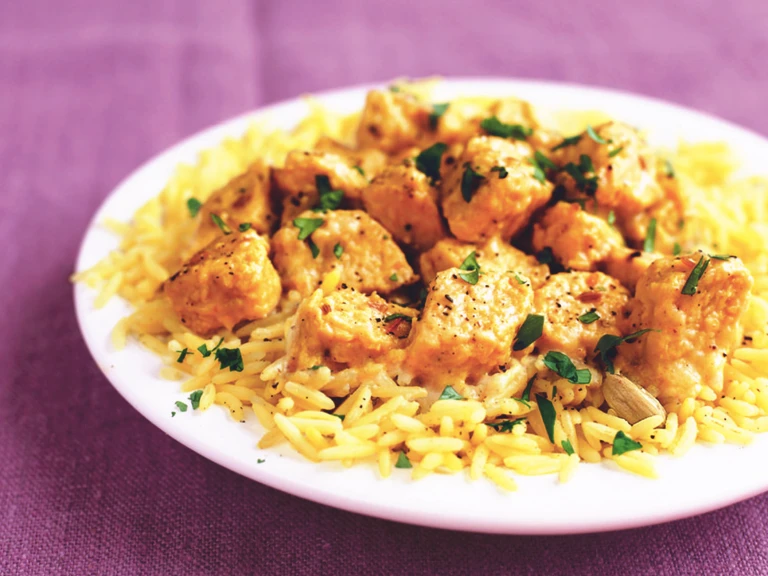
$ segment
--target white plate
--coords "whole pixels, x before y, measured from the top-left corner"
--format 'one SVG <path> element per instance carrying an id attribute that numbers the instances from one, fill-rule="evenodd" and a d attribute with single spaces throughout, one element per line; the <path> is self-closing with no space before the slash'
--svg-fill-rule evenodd
<path id="1" fill-rule="evenodd" d="M 610 530 L 647 525 L 703 513 L 768 490 L 768 436 L 759 437 L 750 447 L 698 445 L 682 459 L 659 458 L 659 480 L 647 480 L 620 471 L 611 464 L 581 465 L 572 480 L 560 486 L 554 477 L 518 477 L 519 492 L 504 494 L 488 481 L 471 482 L 464 476 L 433 476 L 412 483 L 406 471 L 395 470 L 392 478 L 382 481 L 372 465 L 346 469 L 336 464 L 312 464 L 286 448 L 263 450 L 255 448 L 261 429 L 253 417 L 244 424 L 233 423 L 224 410 L 211 409 L 205 413 L 189 412 L 170 417 L 176 400 L 186 400 L 177 383 L 158 379 L 159 360 L 134 342 L 118 353 L 109 344 L 110 329 L 130 308 L 117 298 L 100 310 L 93 309 L 94 292 L 79 284 L 74 290 L 78 320 L 87 345 L 101 369 L 120 394 L 152 423 L 186 446 L 222 466 L 277 489 L 330 506 L 382 518 L 426 526 L 496 533 L 525 534 L 560 534 Z M 706 115 L 648 98 L 599 89 L 551 83 L 488 79 L 445 80 L 436 93 L 437 102 L 461 95 L 516 95 L 549 108 L 598 109 L 647 130 L 654 144 L 673 145 L 682 137 L 688 140 L 724 140 L 732 144 L 750 170 L 758 173 L 768 153 L 768 142 L 756 134 Z M 241 135 L 252 118 L 268 115 L 275 126 L 289 128 L 307 112 L 305 103 L 293 100 L 234 119 L 189 138 L 140 167 L 114 190 L 88 227 L 77 262 L 77 271 L 90 266 L 116 246 L 115 238 L 97 224 L 107 216 L 127 221 L 136 208 L 161 190 L 177 163 L 193 161 L 199 151 L 217 144 L 226 136 Z M 334 110 L 352 111 L 362 106 L 367 86 L 318 95 L 320 101 Z"/>

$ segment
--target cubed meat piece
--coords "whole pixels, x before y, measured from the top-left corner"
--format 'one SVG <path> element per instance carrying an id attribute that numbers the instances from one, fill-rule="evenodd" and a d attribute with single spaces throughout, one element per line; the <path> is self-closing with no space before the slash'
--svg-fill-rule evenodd
<path id="1" fill-rule="evenodd" d="M 545 265 L 539 263 L 536 258 L 525 253 L 495 237 L 482 244 L 478 245 L 462 242 L 454 238 L 446 238 L 438 242 L 429 250 L 421 254 L 419 261 L 421 277 L 424 282 L 428 284 L 434 280 L 438 272 L 452 268 L 458 268 L 471 252 L 475 251 L 478 264 L 483 272 L 493 270 L 501 272 L 514 272 L 522 279 L 530 283 L 534 289 L 542 285 L 549 274 L 549 268 Z"/>
<path id="2" fill-rule="evenodd" d="M 480 242 L 497 235 L 507 241 L 526 226 L 532 214 L 550 199 L 553 185 L 548 181 L 541 182 L 535 178 L 533 165 L 528 161 L 532 151 L 525 142 L 505 140 L 501 138 L 481 136 L 470 140 L 459 160 L 446 177 L 443 185 L 445 196 L 442 204 L 444 215 L 448 221 L 451 232 L 459 239 L 470 242 Z"/>
<path id="3" fill-rule="evenodd" d="M 395 239 L 420 251 L 427 250 L 447 234 L 437 204 L 437 190 L 430 183 L 429 179 L 414 166 L 401 165 L 388 167 L 363 190 L 363 201 L 366 211 L 392 233 Z"/>
<path id="4" fill-rule="evenodd" d="M 247 223 L 258 233 L 269 235 L 279 223 L 274 211 L 270 194 L 270 167 L 260 161 L 255 161 L 246 172 L 236 177 L 211 195 L 201 208 L 199 213 L 200 223 L 197 234 L 196 246 L 201 247 L 205 246 L 222 233 L 220 228 L 210 215 L 214 214 L 220 218 L 223 223 L 233 230 L 237 229 L 239 225 Z"/>
<path id="5" fill-rule="evenodd" d="M 281 298 L 281 281 L 268 256 L 269 245 L 267 240 L 252 230 L 241 233 L 236 231 L 228 235 L 221 236 L 193 256 L 172 276 L 164 283 L 164 291 L 182 322 L 197 334 L 206 336 L 223 327 L 231 330 L 239 321 L 263 318 L 275 309 Z"/>
<path id="6" fill-rule="evenodd" d="M 722 389 L 724 368 L 728 355 L 740 342 L 743 335 L 741 318 L 748 307 L 753 278 L 738 258 L 714 259 L 700 252 L 680 257 L 664 257 L 653 262 L 638 282 L 635 295 L 628 307 L 629 315 L 623 328 L 626 334 L 645 329 L 655 330 L 644 335 L 634 343 L 620 345 L 616 366 L 636 382 L 642 385 L 662 400 L 695 397 L 704 385 L 719 393 Z M 687 284 L 694 293 L 690 295 L 682 293 Z M 697 283 L 690 280 L 692 275 L 700 275 Z"/>
<path id="7" fill-rule="evenodd" d="M 431 107 L 418 101 L 411 95 L 404 92 L 398 92 L 374 90 L 368 93 L 358 129 L 357 142 L 361 148 L 377 148 L 389 154 L 393 154 L 405 148 L 419 144 L 429 127 L 429 115 L 431 111 Z"/>
<path id="8" fill-rule="evenodd" d="M 318 189 L 318 176 L 326 178 L 331 190 L 343 192 L 344 203 L 351 203 L 360 199 L 362 190 L 368 183 L 367 179 L 344 158 L 336 154 L 327 152 L 311 152 L 293 151 L 288 154 L 283 168 L 277 168 L 273 171 L 275 183 L 282 193 L 283 201 L 283 209 L 282 224 L 290 222 L 303 211 L 318 206 L 320 197 Z"/>
<path id="9" fill-rule="evenodd" d="M 534 306 L 537 312 L 545 317 L 542 336 L 536 342 L 536 347 L 543 352 L 554 350 L 562 352 L 575 359 L 585 360 L 592 357 L 595 346 L 602 335 L 607 334 L 621 335 L 618 325 L 629 299 L 629 292 L 616 280 L 599 272 L 572 272 L 552 275 L 543 286 L 535 291 Z"/>
<path id="10" fill-rule="evenodd" d="M 594 197 L 599 207 L 614 210 L 618 216 L 631 216 L 654 204 L 662 198 L 662 191 L 656 180 L 656 158 L 646 143 L 635 129 L 617 122 L 609 122 L 594 128 L 594 134 L 600 142 L 585 132 L 576 144 L 564 147 L 552 154 L 551 159 L 562 166 L 572 165 L 570 169 L 559 172 L 559 183 L 565 187 L 570 197 Z M 589 158 L 589 163 L 584 162 L 583 157 Z"/>
<path id="11" fill-rule="evenodd" d="M 334 370 L 363 365 L 370 361 L 381 361 L 390 352 L 404 347 L 411 325 L 411 320 L 419 311 L 388 303 L 375 293 L 369 296 L 350 288 L 335 291 L 325 296 L 319 289 L 302 302 L 288 331 L 287 342 L 288 371 L 295 371 L 323 364 Z"/>
<path id="12" fill-rule="evenodd" d="M 462 278 L 463 270 L 452 268 L 439 273 L 428 289 L 428 294 L 420 319 L 414 322 L 406 352 L 405 370 L 427 385 L 438 388 L 452 381 L 468 380 L 470 384 L 489 372 L 496 371 L 510 359 L 512 343 L 520 326 L 532 308 L 533 292 L 529 284 L 520 284 L 512 273 L 491 270 L 481 275 L 475 285 Z"/>
<path id="13" fill-rule="evenodd" d="M 341 282 L 364 293 L 378 292 L 387 293 L 418 280 L 402 252 L 389 232 L 365 212 L 354 210 L 347 211 L 339 210 L 325 213 L 311 211 L 303 212 L 297 220 L 284 224 L 272 239 L 273 257 L 285 288 L 298 290 L 303 296 L 308 296 L 319 286 L 325 274 L 336 268 L 341 268 Z M 299 235 L 310 228 L 314 229 L 306 239 L 299 239 Z M 313 247 L 317 254 L 313 256 Z"/>
<path id="14" fill-rule="evenodd" d="M 532 243 L 535 250 L 539 251 L 550 247 L 554 256 L 560 264 L 567 269 L 583 271 L 595 271 L 602 262 L 614 251 L 624 247 L 623 237 L 604 220 L 585 211 L 576 203 L 559 202 L 547 210 L 541 219 L 534 225 Z"/>
<path id="15" fill-rule="evenodd" d="M 380 150 L 371 148 L 363 149 L 355 149 L 348 147 L 341 143 L 326 137 L 321 137 L 315 145 L 315 151 L 332 153 L 346 159 L 348 164 L 359 171 L 362 170 L 364 176 L 369 180 L 375 177 L 388 163 L 388 156 Z"/>

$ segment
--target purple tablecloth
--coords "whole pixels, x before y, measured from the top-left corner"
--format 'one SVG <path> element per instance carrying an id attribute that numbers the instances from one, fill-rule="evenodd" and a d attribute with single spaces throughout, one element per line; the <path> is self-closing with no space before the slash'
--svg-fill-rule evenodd
<path id="1" fill-rule="evenodd" d="M 4 334 L 0 360 L 0 574 L 18 574 L 350 573 L 531 574 L 768 574 L 768 496 L 758 497 L 715 513 L 661 526 L 610 534 L 544 538 L 473 535 L 399 525 L 325 508 L 259 485 L 211 463 L 162 434 L 117 395 L 90 359 L 76 327 L 68 278 L 86 222 L 114 185 L 137 165 L 174 142 L 206 126 L 265 103 L 311 91 L 405 75 L 502 75 L 554 79 L 616 87 L 660 97 L 716 113 L 768 135 L 768 1 L 604 2 L 468 2 L 391 0 L 383 3 L 216 0 L 78 0 L 6 0 L 0 3 L 0 278 L 0 321 Z"/>

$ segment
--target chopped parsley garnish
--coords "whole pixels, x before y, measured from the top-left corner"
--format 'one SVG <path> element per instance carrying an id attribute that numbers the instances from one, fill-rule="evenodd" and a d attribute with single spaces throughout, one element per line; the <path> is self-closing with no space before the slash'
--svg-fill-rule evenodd
<path id="1" fill-rule="evenodd" d="M 446 144 L 439 142 L 420 152 L 416 157 L 415 161 L 417 169 L 428 177 L 432 184 L 440 179 L 440 169 L 442 157 L 447 148 Z"/>
<path id="2" fill-rule="evenodd" d="M 585 313 L 578 317 L 579 321 L 584 324 L 590 324 L 595 322 L 600 319 L 600 315 L 597 313 L 595 308 L 592 308 L 591 310 Z"/>
<path id="3" fill-rule="evenodd" d="M 607 144 L 612 141 L 603 138 L 597 134 L 594 130 L 591 125 L 587 125 L 586 132 L 589 137 L 594 141 L 599 144 Z"/>
<path id="4" fill-rule="evenodd" d="M 467 202 L 470 202 L 474 194 L 481 184 L 485 177 L 474 170 L 468 161 L 464 166 L 464 170 L 461 181 L 461 191 L 463 199 Z"/>
<path id="5" fill-rule="evenodd" d="M 193 197 L 187 200 L 187 206 L 190 213 L 191 217 L 196 217 L 203 204 L 198 200 Z"/>
<path id="6" fill-rule="evenodd" d="M 244 368 L 243 359 L 239 348 L 229 349 L 231 348 L 222 348 L 215 351 L 215 359 L 220 362 L 220 369 L 223 370 L 228 367 L 231 372 L 242 372 Z"/>
<path id="7" fill-rule="evenodd" d="M 591 381 L 591 373 L 589 369 L 577 369 L 569 357 L 561 352 L 551 351 L 546 354 L 543 362 L 548 368 L 567 380 L 572 383 L 577 384 L 589 384 Z"/>
<path id="8" fill-rule="evenodd" d="M 508 176 L 508 172 L 506 168 L 503 166 L 498 165 L 500 166 L 495 166 L 491 168 L 490 172 L 498 172 L 498 175 L 499 179 L 504 179 Z"/>
<path id="9" fill-rule="evenodd" d="M 365 176 L 365 174 L 364 170 L 361 166 L 357 165 L 353 166 L 353 169 L 357 171 L 360 175 Z"/>
<path id="10" fill-rule="evenodd" d="M 401 88 L 399 86 L 392 84 L 394 85 L 390 85 L 388 88 L 390 92 L 395 93 L 401 92 Z"/>
<path id="11" fill-rule="evenodd" d="M 460 273 L 459 277 L 463 280 L 472 285 L 476 285 L 479 280 L 480 271 L 480 267 L 476 259 L 476 252 L 472 251 L 464 260 L 458 269 L 465 271 L 464 273 Z"/>
<path id="12" fill-rule="evenodd" d="M 737 256 L 722 254 L 717 254 L 713 255 L 710 255 L 710 259 L 714 259 L 726 261 L 732 258 L 734 258 Z"/>
<path id="13" fill-rule="evenodd" d="M 541 250 L 535 254 L 536 257 L 539 263 L 544 264 L 550 264 L 554 262 L 554 256 L 551 247 L 546 247 Z"/>
<path id="14" fill-rule="evenodd" d="M 677 256 L 681 253 L 682 249 L 680 244 L 676 242 L 675 242 L 673 246 L 673 248 L 672 252 L 673 256 Z"/>
<path id="15" fill-rule="evenodd" d="M 313 257 L 316 258 L 319 254 L 319 249 L 309 236 L 321 226 L 325 221 L 321 218 L 297 218 L 293 220 L 293 224 L 299 229 L 298 240 L 307 240 L 310 249 Z"/>
<path id="16" fill-rule="evenodd" d="M 553 403 L 543 394 L 537 394 L 536 398 L 540 414 L 542 418 L 548 436 L 551 442 L 554 443 L 554 426 L 556 418 L 556 413 Z"/>
<path id="17" fill-rule="evenodd" d="M 445 387 L 438 400 L 463 400 L 463 397 L 451 386 L 449 385 Z"/>
<path id="18" fill-rule="evenodd" d="M 176 401 L 175 404 L 181 413 L 186 412 L 188 407 L 187 407 L 186 403 L 180 401 Z"/>
<path id="19" fill-rule="evenodd" d="M 623 146 L 611 150 L 608 154 L 608 157 L 611 158 L 615 156 L 620 153 L 623 149 Z"/>
<path id="20" fill-rule="evenodd" d="M 261 464 L 265 462 L 267 460 L 260 458 L 257 459 L 257 464 Z"/>
<path id="21" fill-rule="evenodd" d="M 209 356 L 219 348 L 225 339 L 221 337 L 218 343 L 213 349 L 209 350 L 208 349 L 206 344 L 202 344 L 198 349 L 202 356 L 207 358 Z"/>
<path id="22" fill-rule="evenodd" d="M 612 209 L 608 214 L 607 219 L 608 224 L 612 226 L 614 225 L 616 221 L 616 217 L 615 213 Z"/>
<path id="23" fill-rule="evenodd" d="M 323 367 L 323 365 L 313 365 L 313 366 L 308 369 L 314 371 L 315 371 Z"/>
<path id="24" fill-rule="evenodd" d="M 216 213 L 211 213 L 211 217 L 212 221 L 216 224 L 223 233 L 223 234 L 228 235 L 232 233 L 231 229 Z"/>
<path id="25" fill-rule="evenodd" d="M 439 119 L 443 116 L 449 107 L 449 103 L 441 103 L 437 104 L 433 104 L 432 109 L 428 117 L 429 125 L 432 130 L 436 130 L 438 123 Z"/>
<path id="26" fill-rule="evenodd" d="M 240 232 L 244 232 L 250 229 L 251 229 L 252 225 L 250 222 L 247 222 L 239 224 L 238 229 Z"/>
<path id="27" fill-rule="evenodd" d="M 412 322 L 414 317 L 401 313 L 395 313 L 384 317 L 383 322 L 390 322 L 394 320 L 400 319 L 404 320 L 408 322 Z"/>
<path id="28" fill-rule="evenodd" d="M 197 410 L 199 408 L 200 398 L 202 397 L 203 391 L 201 390 L 197 390 L 190 393 L 189 399 L 191 406 L 193 410 Z"/>
<path id="29" fill-rule="evenodd" d="M 524 140 L 532 134 L 533 130 L 519 124 L 507 124 L 500 121 L 496 116 L 492 116 L 485 119 L 481 122 L 480 127 L 490 135 L 505 138 L 511 138 L 519 140 Z"/>
<path id="30" fill-rule="evenodd" d="M 344 192 L 341 190 L 332 190 L 329 178 L 327 175 L 316 175 L 315 178 L 316 187 L 319 194 L 319 205 L 312 210 L 319 212 L 326 212 L 329 210 L 334 210 L 338 208 L 343 200 Z"/>
<path id="31" fill-rule="evenodd" d="M 607 372 L 614 374 L 615 370 L 613 362 L 617 353 L 617 347 L 622 343 L 635 341 L 638 338 L 648 332 L 657 331 L 652 329 L 643 329 L 639 331 L 623 337 L 607 334 L 603 335 L 599 340 L 596 346 L 595 350 L 599 355 L 602 362 Z"/>
<path id="32" fill-rule="evenodd" d="M 580 134 L 564 138 L 562 142 L 551 149 L 553 151 L 578 144 L 582 138 L 584 134 Z"/>
<path id="33" fill-rule="evenodd" d="M 396 282 L 398 279 L 398 277 L 396 273 L 394 273 L 389 276 L 390 281 Z"/>
<path id="34" fill-rule="evenodd" d="M 521 400 L 528 405 L 530 399 L 530 395 L 532 388 L 537 376 L 535 373 L 529 380 L 521 396 Z"/>
<path id="35" fill-rule="evenodd" d="M 336 243 L 333 249 L 334 256 L 338 259 L 340 259 L 342 255 L 344 250 L 342 245 L 340 243 Z"/>
<path id="36" fill-rule="evenodd" d="M 688 277 L 681 292 L 684 295 L 693 295 L 695 294 L 700 280 L 709 265 L 709 260 L 702 256 Z"/>
<path id="37" fill-rule="evenodd" d="M 533 157 L 528 160 L 534 166 L 534 178 L 543 184 L 546 180 L 546 170 L 549 169 L 556 170 L 557 166 L 552 161 L 539 151 L 536 151 Z"/>
<path id="38" fill-rule="evenodd" d="M 405 469 L 409 469 L 413 467 L 410 461 L 406 455 L 405 452 L 401 451 L 398 456 L 397 460 L 395 464 L 395 468 Z"/>
<path id="39" fill-rule="evenodd" d="M 518 419 L 510 420 L 506 419 L 495 422 L 490 422 L 486 425 L 490 427 L 496 431 L 502 433 L 507 433 L 512 432 L 514 426 L 521 423 L 525 422 L 526 418 L 516 418 Z"/>
<path id="40" fill-rule="evenodd" d="M 188 354 L 192 354 L 193 353 L 187 349 L 189 348 L 184 348 L 183 350 L 179 351 L 179 355 L 177 361 L 177 363 L 182 363 L 184 362 L 185 358 Z"/>
<path id="41" fill-rule="evenodd" d="M 566 454 L 571 455 L 575 453 L 575 452 L 572 445 L 570 441 L 566 439 L 561 442 L 561 445 L 564 450 Z"/>
<path id="42" fill-rule="evenodd" d="M 656 218 L 651 218 L 648 227 L 644 241 L 643 250 L 646 252 L 653 252 L 655 247 L 655 242 L 657 222 Z"/>
<path id="43" fill-rule="evenodd" d="M 584 175 L 594 171 L 594 167 L 589 156 L 582 154 L 578 165 L 571 162 L 565 165 L 562 170 L 572 177 L 576 184 L 578 190 L 582 191 L 589 195 L 593 195 L 596 191 L 598 186 L 597 176 L 589 177 L 589 178 Z"/>
<path id="44" fill-rule="evenodd" d="M 513 346 L 513 351 L 519 351 L 525 349 L 542 336 L 544 320 L 544 315 L 528 314 L 526 318 L 517 333 Z"/>
<path id="45" fill-rule="evenodd" d="M 674 168 L 671 162 L 667 159 L 665 159 L 664 164 L 664 169 L 665 175 L 669 178 L 673 178 L 675 177 L 675 173 Z"/>
<path id="46" fill-rule="evenodd" d="M 637 450 L 642 448 L 642 444 L 631 439 L 622 431 L 617 431 L 612 447 L 612 455 L 617 456 L 632 451 Z"/>
<path id="47" fill-rule="evenodd" d="M 527 284 L 527 281 L 516 273 L 514 273 L 514 276 L 516 280 L 519 284 L 523 285 Z"/>

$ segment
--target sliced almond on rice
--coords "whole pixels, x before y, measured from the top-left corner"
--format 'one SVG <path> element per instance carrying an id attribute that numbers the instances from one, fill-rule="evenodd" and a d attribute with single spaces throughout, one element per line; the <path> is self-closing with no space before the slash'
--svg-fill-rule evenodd
<path id="1" fill-rule="evenodd" d="M 627 420 L 630 424 L 634 424 L 648 417 L 658 415 L 666 418 L 666 413 L 661 403 L 646 390 L 625 377 L 617 374 L 606 374 L 602 386 L 602 391 L 606 401 L 618 416 Z"/>

